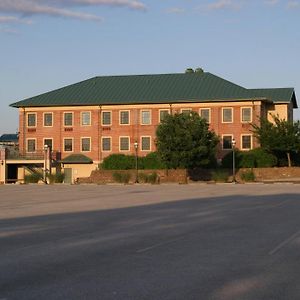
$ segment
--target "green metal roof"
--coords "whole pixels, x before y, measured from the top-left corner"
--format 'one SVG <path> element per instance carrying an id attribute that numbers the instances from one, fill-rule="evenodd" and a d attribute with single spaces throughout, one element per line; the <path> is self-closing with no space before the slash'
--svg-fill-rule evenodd
<path id="1" fill-rule="evenodd" d="M 294 88 L 282 89 L 254 90 L 247 89 L 207 72 L 202 73 L 182 74 L 135 75 L 123 76 L 110 76 L 96 77 L 49 92 L 11 104 L 14 107 L 67 106 L 98 105 L 129 104 L 142 104 L 165 103 L 188 102 L 223 101 L 246 100 L 256 98 L 264 98 L 271 101 L 278 102 L 289 102 L 294 94 Z"/>
<path id="2" fill-rule="evenodd" d="M 93 163 L 93 160 L 86 156 L 82 154 L 71 154 L 59 162 L 66 164 L 89 164 Z"/>

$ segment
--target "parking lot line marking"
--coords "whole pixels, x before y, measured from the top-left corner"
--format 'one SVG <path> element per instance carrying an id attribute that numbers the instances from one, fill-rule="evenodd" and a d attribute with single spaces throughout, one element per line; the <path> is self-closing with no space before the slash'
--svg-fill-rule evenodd
<path id="1" fill-rule="evenodd" d="M 162 246 L 175 242 L 184 238 L 186 236 L 183 236 L 170 240 L 155 244 L 146 248 L 140 249 L 135 252 L 137 253 L 142 253 L 159 247 Z"/>
<path id="2" fill-rule="evenodd" d="M 290 242 L 294 239 L 300 234 L 300 230 L 299 230 L 281 243 L 268 253 L 269 255 L 273 255 L 274 254 L 281 249 Z"/>

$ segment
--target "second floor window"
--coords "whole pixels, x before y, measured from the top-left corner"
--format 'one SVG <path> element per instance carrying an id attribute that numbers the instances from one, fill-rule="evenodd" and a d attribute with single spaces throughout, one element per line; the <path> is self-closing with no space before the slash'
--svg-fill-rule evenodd
<path id="1" fill-rule="evenodd" d="M 225 123 L 232 123 L 233 121 L 233 109 L 231 108 L 223 108 L 222 111 L 222 122 Z"/>
<path id="2" fill-rule="evenodd" d="M 145 110 L 141 111 L 141 124 L 146 125 L 150 125 L 151 123 L 151 112 L 148 110 Z"/>
<path id="3" fill-rule="evenodd" d="M 83 126 L 87 126 L 91 125 L 91 112 L 82 112 L 81 115 L 81 125 Z"/>
<path id="4" fill-rule="evenodd" d="M 64 113 L 64 126 L 73 126 L 73 113 L 69 112 L 71 113 Z"/>
<path id="5" fill-rule="evenodd" d="M 36 114 L 34 113 L 28 113 L 27 116 L 27 126 L 30 127 L 35 127 L 36 125 Z"/>
<path id="6" fill-rule="evenodd" d="M 44 113 L 44 125 L 45 127 L 49 127 L 53 126 L 53 117 L 52 113 Z"/>
<path id="7" fill-rule="evenodd" d="M 169 110 L 167 109 L 163 110 L 160 110 L 159 113 L 159 120 L 160 122 L 164 120 L 167 115 L 169 115 Z"/>
<path id="8" fill-rule="evenodd" d="M 252 111 L 251 107 L 243 107 L 245 108 L 241 108 L 242 116 L 242 122 L 251 122 L 252 120 Z"/>
<path id="9" fill-rule="evenodd" d="M 103 111 L 102 114 L 102 125 L 111 125 L 112 121 L 111 123 L 111 112 L 107 111 Z"/>
<path id="10" fill-rule="evenodd" d="M 120 111 L 120 124 L 123 125 L 128 125 L 130 123 L 129 120 L 129 111 Z"/>
<path id="11" fill-rule="evenodd" d="M 200 117 L 206 120 L 208 122 L 206 123 L 210 123 L 210 109 L 208 108 L 202 108 L 204 109 L 200 109 Z"/>

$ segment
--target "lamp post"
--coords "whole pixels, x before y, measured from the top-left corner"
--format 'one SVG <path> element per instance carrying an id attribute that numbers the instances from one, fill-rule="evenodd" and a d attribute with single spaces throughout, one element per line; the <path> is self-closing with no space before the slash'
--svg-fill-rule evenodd
<path id="1" fill-rule="evenodd" d="M 235 170 L 235 150 L 236 142 L 234 138 L 233 137 L 232 142 L 233 162 L 232 166 L 233 170 L 232 169 L 233 173 L 233 183 L 236 183 Z"/>
<path id="2" fill-rule="evenodd" d="M 138 142 L 136 141 L 134 142 L 135 154 L 135 158 L 136 174 L 136 178 L 135 183 L 136 183 L 140 182 L 138 180 Z"/>
<path id="3" fill-rule="evenodd" d="M 48 154 L 48 145 L 44 145 L 44 183 L 47 184 L 47 170 L 48 156 L 47 158 Z"/>

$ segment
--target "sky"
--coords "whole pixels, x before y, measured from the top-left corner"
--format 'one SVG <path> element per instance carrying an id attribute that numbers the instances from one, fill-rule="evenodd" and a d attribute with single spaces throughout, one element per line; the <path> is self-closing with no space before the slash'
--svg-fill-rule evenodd
<path id="1" fill-rule="evenodd" d="M 209 72 L 248 88 L 294 87 L 300 98 L 300 0 L 67 0 L 0 0 L 0 134 L 18 132 L 18 112 L 16 108 L 8 107 L 11 103 L 96 76 L 113 75 L 180 73 L 189 67 L 195 68 L 200 67 Z M 294 113 L 295 119 L 300 119 L 300 112 L 296 109 Z"/>

